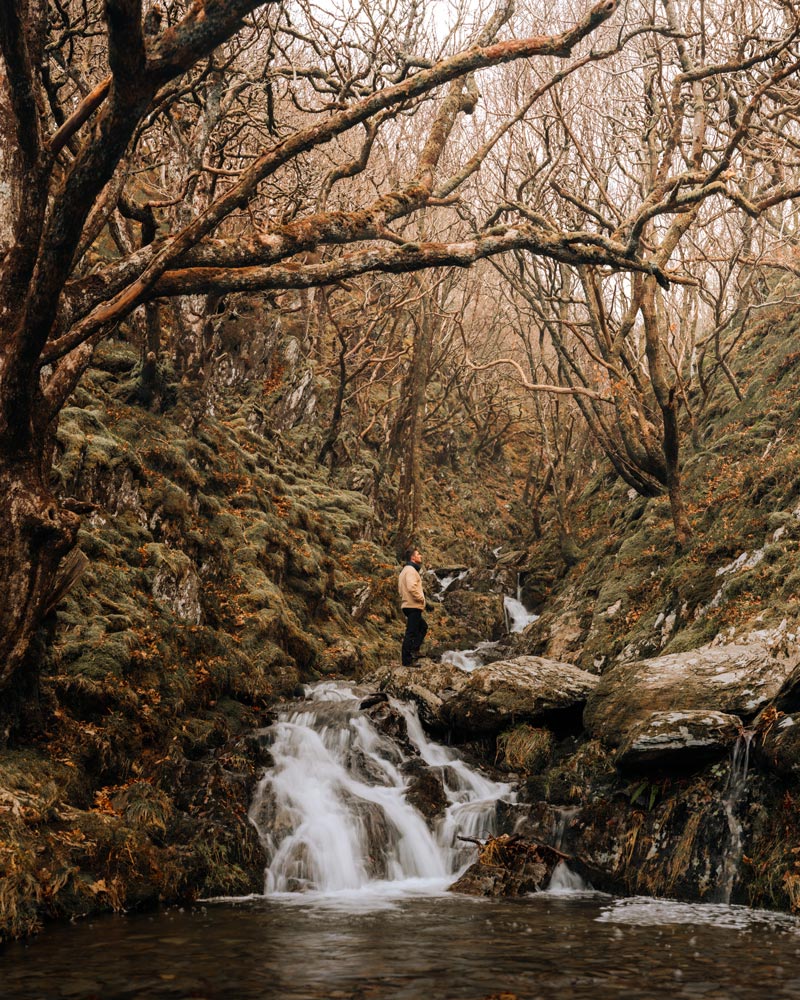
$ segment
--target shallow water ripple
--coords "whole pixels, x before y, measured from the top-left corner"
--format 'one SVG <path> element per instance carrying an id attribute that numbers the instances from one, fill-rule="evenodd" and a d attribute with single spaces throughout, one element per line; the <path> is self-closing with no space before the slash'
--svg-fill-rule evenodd
<path id="1" fill-rule="evenodd" d="M 286 998 L 290 1000 L 485 1000 L 501 996 L 523 1000 L 650 998 L 800 998 L 800 924 L 793 918 L 732 907 L 694 906 L 641 899 L 613 901 L 609 897 L 545 893 L 522 900 L 490 901 L 447 896 L 400 898 L 373 910 L 368 899 L 328 900 L 325 906 L 253 898 L 155 915 L 105 919 L 50 929 L 28 945 L 9 945 L 2 954 L 2 995 L 5 1000 L 184 998 Z"/>

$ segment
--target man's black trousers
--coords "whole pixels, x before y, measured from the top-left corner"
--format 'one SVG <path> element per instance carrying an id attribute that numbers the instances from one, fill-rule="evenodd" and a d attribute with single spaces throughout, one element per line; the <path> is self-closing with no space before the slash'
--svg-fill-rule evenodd
<path id="1" fill-rule="evenodd" d="M 410 665 L 421 646 L 427 632 L 428 627 L 420 609 L 410 608 L 403 608 L 402 610 L 407 620 L 406 629 L 402 644 L 401 656 L 403 665 Z"/>

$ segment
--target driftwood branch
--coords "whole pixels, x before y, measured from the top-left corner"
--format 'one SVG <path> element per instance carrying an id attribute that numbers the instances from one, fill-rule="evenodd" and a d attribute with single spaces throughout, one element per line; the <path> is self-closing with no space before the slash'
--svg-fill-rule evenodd
<path id="1" fill-rule="evenodd" d="M 548 844 L 529 838 L 523 838 L 520 834 L 516 834 L 509 837 L 503 844 L 504 847 L 513 846 L 521 843 L 548 851 L 560 858 L 564 860 L 574 860 L 574 856 L 562 852 Z M 483 848 L 488 842 L 475 838 L 458 835 L 457 839 L 464 842 L 469 842 Z"/>

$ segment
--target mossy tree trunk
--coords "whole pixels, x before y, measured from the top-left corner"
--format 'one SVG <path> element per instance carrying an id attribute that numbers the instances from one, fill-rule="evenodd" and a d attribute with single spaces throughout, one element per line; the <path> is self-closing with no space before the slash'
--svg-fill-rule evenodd
<path id="1" fill-rule="evenodd" d="M 50 463 L 46 455 L 11 449 L 11 455 L 0 438 L 0 521 L 3 529 L 0 535 L 0 577 L 3 582 L 3 599 L 0 603 L 0 688 L 5 687 L 25 660 L 33 636 L 50 604 L 56 583 L 58 566 L 64 555 L 73 547 L 79 523 L 78 516 L 60 506 L 48 484 Z"/>
<path id="2" fill-rule="evenodd" d="M 676 545 L 680 549 L 685 548 L 692 536 L 692 530 L 688 518 L 683 497 L 680 461 L 680 431 L 678 417 L 679 398 L 676 384 L 667 377 L 664 361 L 664 347 L 666 319 L 657 306 L 658 291 L 655 281 L 645 281 L 641 302 L 641 314 L 644 320 L 645 346 L 652 389 L 662 415 L 663 431 L 664 477 L 673 519 Z"/>
<path id="3" fill-rule="evenodd" d="M 436 324 L 433 309 L 433 304 L 428 296 L 423 296 L 420 301 L 420 309 L 411 363 L 405 385 L 406 407 L 403 429 L 397 444 L 400 473 L 399 477 L 396 545 L 399 555 L 408 544 L 415 543 L 420 524 L 422 507 L 422 474 L 421 461 L 425 403 Z"/>

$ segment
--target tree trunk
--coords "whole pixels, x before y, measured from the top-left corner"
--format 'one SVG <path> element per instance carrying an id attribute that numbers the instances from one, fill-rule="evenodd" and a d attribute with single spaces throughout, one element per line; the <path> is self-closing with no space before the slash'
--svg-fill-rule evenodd
<path id="1" fill-rule="evenodd" d="M 337 392 L 334 408 L 328 433 L 317 457 L 317 464 L 323 465 L 330 454 L 331 460 L 330 470 L 332 474 L 337 465 L 336 455 L 334 450 L 339 434 L 343 412 L 345 391 L 348 381 L 346 362 L 346 357 L 348 344 L 343 334 L 339 331 L 338 336 L 340 347 L 338 357 L 338 368 L 339 372 Z"/>
<path id="2" fill-rule="evenodd" d="M 652 388 L 662 414 L 663 426 L 663 447 L 666 484 L 671 506 L 677 549 L 684 549 L 693 535 L 683 501 L 680 464 L 680 431 L 678 419 L 679 398 L 676 385 L 669 382 L 663 361 L 661 330 L 656 302 L 657 291 L 655 281 L 646 281 L 641 303 L 641 313 L 644 321 L 646 350 Z"/>
<path id="3" fill-rule="evenodd" d="M 60 560 L 74 545 L 79 523 L 78 516 L 61 508 L 46 483 L 41 464 L 28 457 L 15 461 L 4 460 L 0 465 L 0 518 L 4 527 L 0 539 L 0 577 L 3 581 L 4 598 L 0 603 L 0 688 L 4 688 L 24 661 L 32 640 L 50 603 Z"/>
<path id="4" fill-rule="evenodd" d="M 421 455 L 424 426 L 424 409 L 433 343 L 435 325 L 431 303 L 424 297 L 420 300 L 421 314 L 410 369 L 406 383 L 406 391 L 408 402 L 406 426 L 399 442 L 400 467 L 396 548 L 399 556 L 408 544 L 414 543 L 420 524 L 422 501 Z"/>
<path id="5" fill-rule="evenodd" d="M 147 407 L 152 406 L 155 398 L 159 393 L 161 387 L 158 362 L 160 354 L 161 342 L 161 327 L 159 306 L 157 302 L 149 302 L 144 308 L 144 322 L 141 334 L 141 365 L 137 388 L 138 402 Z"/>

